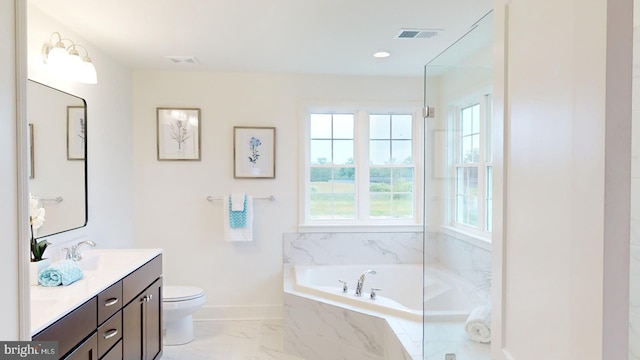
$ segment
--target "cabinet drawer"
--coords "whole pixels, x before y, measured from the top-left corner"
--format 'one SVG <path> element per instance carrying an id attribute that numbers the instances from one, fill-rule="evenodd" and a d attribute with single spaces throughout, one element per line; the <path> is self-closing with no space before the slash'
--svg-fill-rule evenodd
<path id="1" fill-rule="evenodd" d="M 115 346 L 104 355 L 101 360 L 123 360 L 122 344 L 122 340 L 120 340 Z"/>
<path id="2" fill-rule="evenodd" d="M 98 305 L 98 324 L 101 324 L 114 314 L 121 309 L 122 305 L 122 281 L 118 281 L 118 282 L 103 291 L 97 296 L 98 300 L 97 307 Z"/>
<path id="3" fill-rule="evenodd" d="M 66 360 L 98 360 L 97 351 L 97 338 L 95 333 L 86 340 L 78 347 L 72 352 L 62 359 Z"/>
<path id="4" fill-rule="evenodd" d="M 154 258 L 130 274 L 122 280 L 123 284 L 123 306 L 127 304 L 139 294 L 144 289 L 162 275 L 162 255 L 159 255 Z"/>
<path id="5" fill-rule="evenodd" d="M 97 302 L 96 297 L 94 297 L 33 337 L 33 341 L 59 341 L 59 354 L 65 354 L 94 331 L 97 327 Z"/>
<path id="6" fill-rule="evenodd" d="M 118 312 L 111 318 L 98 328 L 98 356 L 101 357 L 108 352 L 108 350 L 122 338 L 122 313 Z"/>

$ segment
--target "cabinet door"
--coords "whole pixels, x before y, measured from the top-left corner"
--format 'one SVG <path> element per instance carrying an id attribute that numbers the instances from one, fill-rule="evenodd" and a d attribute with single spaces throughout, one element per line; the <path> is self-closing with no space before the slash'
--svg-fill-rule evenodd
<path id="1" fill-rule="evenodd" d="M 160 278 L 141 293 L 130 303 L 123 310 L 123 358 L 129 360 L 148 360 L 159 359 L 162 354 L 162 279 Z"/>
<path id="2" fill-rule="evenodd" d="M 90 337 L 81 345 L 71 353 L 64 358 L 64 360 L 98 360 L 97 337 L 95 333 Z"/>
<path id="3" fill-rule="evenodd" d="M 143 360 L 143 349 L 144 344 L 143 339 L 143 332 L 144 310 L 146 302 L 146 294 L 143 292 L 136 297 L 122 310 L 123 320 L 123 334 L 123 359 L 132 360 Z"/>
<path id="4" fill-rule="evenodd" d="M 146 353 L 145 360 L 161 359 L 162 351 L 162 278 L 158 278 L 146 291 L 149 300 L 146 304 L 146 327 L 145 331 L 146 343 Z"/>

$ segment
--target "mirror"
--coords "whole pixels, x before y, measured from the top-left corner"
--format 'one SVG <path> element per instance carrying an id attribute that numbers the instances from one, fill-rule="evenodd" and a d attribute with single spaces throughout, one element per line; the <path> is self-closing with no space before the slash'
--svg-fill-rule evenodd
<path id="1" fill-rule="evenodd" d="M 34 231 L 34 237 L 39 238 L 85 226 L 87 221 L 86 172 L 86 103 L 84 99 L 72 95 L 31 80 L 29 80 L 27 86 L 27 116 L 29 124 L 29 190 L 33 197 L 38 200 L 38 206 L 45 209 L 44 223 Z"/>

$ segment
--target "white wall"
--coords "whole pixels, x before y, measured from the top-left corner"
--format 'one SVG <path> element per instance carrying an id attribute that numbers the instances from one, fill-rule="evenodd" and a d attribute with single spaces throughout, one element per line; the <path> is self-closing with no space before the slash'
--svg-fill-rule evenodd
<path id="1" fill-rule="evenodd" d="M 16 18 L 13 1 L 1 1 L 0 9 L 0 106 L 3 110 L 0 114 L 0 164 L 2 168 L 0 172 L 0 199 L 0 228 L 2 232 L 0 239 L 2 249 L 0 253 L 0 271 L 3 275 L 2 287 L 4 296 L 0 297 L 0 324 L 0 340 L 19 340 L 19 316 L 20 312 L 18 300 L 19 288 L 18 270 L 19 266 L 18 257 L 18 200 L 17 196 L 18 188 L 17 180 L 18 176 L 16 128 L 16 80 L 15 61 L 16 56 L 15 27 Z"/>
<path id="2" fill-rule="evenodd" d="M 87 158 L 88 164 L 88 222 L 86 227 L 58 235 L 51 236 L 47 240 L 57 244 L 70 240 L 86 237 L 96 242 L 100 247 L 109 248 L 133 247 L 133 236 L 133 135 L 131 119 L 131 75 L 128 69 L 114 61 L 82 38 L 29 3 L 28 10 L 28 74 L 29 78 L 85 99 L 87 103 L 87 120 L 88 142 Z M 48 72 L 42 60 L 41 50 L 43 45 L 48 42 L 51 34 L 56 31 L 86 47 L 98 73 L 98 85 L 89 85 L 71 82 L 57 78 Z"/>
<path id="3" fill-rule="evenodd" d="M 500 331 L 493 337 L 493 356 L 497 359 L 624 359 L 627 355 L 628 263 L 630 134 L 631 28 L 631 1 L 582 1 L 524 0 L 520 1 L 496 1 L 496 38 L 500 43 L 504 38 L 504 23 L 509 38 L 501 58 L 502 45 L 497 46 L 497 94 L 506 93 L 504 175 L 503 181 L 507 192 L 504 207 L 504 226 L 499 233 L 504 236 L 494 243 L 494 252 L 503 268 L 497 268 L 494 300 L 502 306 L 502 312 L 494 315 L 494 323 Z"/>
<path id="4" fill-rule="evenodd" d="M 196 316 L 201 318 L 281 316 L 282 296 L 282 233 L 297 230 L 298 193 L 298 133 L 304 117 L 302 106 L 306 101 L 321 102 L 369 101 L 420 102 L 422 94 L 422 78 L 399 78 L 346 77 L 261 74 L 135 72 L 133 84 L 133 109 L 134 133 L 136 246 L 165 248 L 165 283 L 200 286 L 207 292 L 207 304 Z M 156 107 L 200 107 L 202 111 L 201 128 L 202 161 L 156 161 Z M 233 179 L 233 126 L 276 126 L 276 179 Z M 208 202 L 206 196 L 220 196 L 238 191 L 260 196 L 275 195 L 276 202 L 260 201 L 255 202 L 254 241 L 250 243 L 225 243 L 222 238 L 222 205 L 220 201 Z"/>

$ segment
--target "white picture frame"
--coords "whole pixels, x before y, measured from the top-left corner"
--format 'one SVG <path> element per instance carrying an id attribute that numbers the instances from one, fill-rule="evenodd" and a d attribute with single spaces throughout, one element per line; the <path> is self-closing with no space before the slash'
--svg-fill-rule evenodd
<path id="1" fill-rule="evenodd" d="M 161 161 L 166 160 L 177 160 L 200 161 L 200 108 L 169 108 L 159 107 L 156 112 L 157 114 L 157 160 Z"/>

